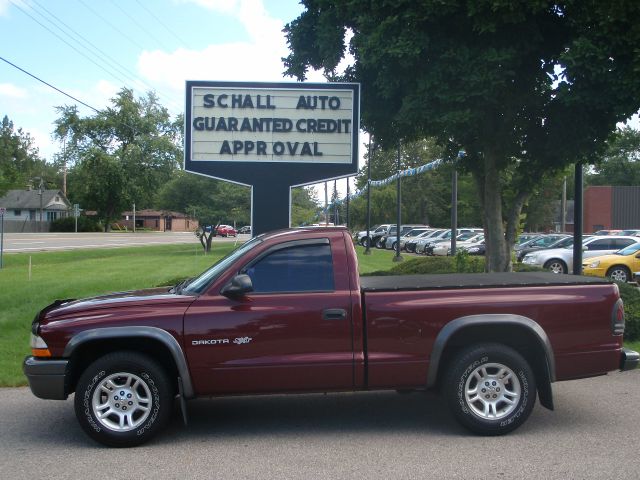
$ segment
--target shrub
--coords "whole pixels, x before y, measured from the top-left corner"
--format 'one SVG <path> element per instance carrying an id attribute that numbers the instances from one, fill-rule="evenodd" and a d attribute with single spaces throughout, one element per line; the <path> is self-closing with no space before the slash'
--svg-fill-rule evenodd
<path id="1" fill-rule="evenodd" d="M 618 283 L 619 290 L 624 303 L 625 319 L 626 324 L 625 328 L 624 339 L 630 341 L 640 340 L 640 291 L 636 286 L 625 283 Z"/>
<path id="2" fill-rule="evenodd" d="M 57 219 L 51 222 L 50 231 L 53 232 L 75 232 L 75 221 L 74 217 L 66 217 L 64 218 Z M 78 216 L 78 232 L 101 232 L 103 229 L 99 222 L 91 218 L 84 216 Z"/>

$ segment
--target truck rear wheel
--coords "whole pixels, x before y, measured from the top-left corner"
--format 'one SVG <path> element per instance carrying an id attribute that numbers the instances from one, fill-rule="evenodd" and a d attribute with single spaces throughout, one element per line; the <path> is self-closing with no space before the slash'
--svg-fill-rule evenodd
<path id="1" fill-rule="evenodd" d="M 173 392 L 170 381 L 162 368 L 149 357 L 133 352 L 114 352 L 94 361 L 82 374 L 77 384 L 74 402 L 76 416 L 83 430 L 93 439 L 107 446 L 122 447 L 130 447 L 144 443 L 156 435 L 168 421 L 172 410 Z"/>
<path id="2" fill-rule="evenodd" d="M 444 383 L 444 394 L 447 402 L 457 420 L 465 427 L 473 432 L 483 435 L 500 435 L 508 433 L 523 424 L 530 414 L 535 403 L 536 389 L 535 379 L 532 370 L 525 359 L 516 350 L 501 344 L 483 344 L 462 350 L 451 362 Z"/>

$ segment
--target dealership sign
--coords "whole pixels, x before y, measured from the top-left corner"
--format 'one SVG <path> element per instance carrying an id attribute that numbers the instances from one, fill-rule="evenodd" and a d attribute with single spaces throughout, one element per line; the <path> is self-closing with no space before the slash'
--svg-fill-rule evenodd
<path id="1" fill-rule="evenodd" d="M 191 172 L 252 186 L 252 211 L 254 230 L 258 232 L 289 225 L 289 204 L 291 187 L 357 174 L 359 119 L 359 85 L 343 83 L 314 84 L 300 83 L 265 83 L 188 81 L 186 94 L 185 145 L 185 170 Z"/>

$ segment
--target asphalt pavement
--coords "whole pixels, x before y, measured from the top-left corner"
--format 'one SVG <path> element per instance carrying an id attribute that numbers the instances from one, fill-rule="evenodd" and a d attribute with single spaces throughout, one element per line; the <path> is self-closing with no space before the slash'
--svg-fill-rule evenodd
<path id="1" fill-rule="evenodd" d="M 183 426 L 177 409 L 170 426 L 148 445 L 130 449 L 110 449 L 97 444 L 84 435 L 74 418 L 72 397 L 65 402 L 36 399 L 27 388 L 0 389 L 0 476 L 9 479 L 69 478 L 112 479 L 126 478 L 183 479 L 468 479 L 631 479 L 640 477 L 640 454 L 638 430 L 640 423 L 640 370 L 554 384 L 556 411 L 551 412 L 537 404 L 529 420 L 517 431 L 502 437 L 479 437 L 468 433 L 456 424 L 437 396 L 423 393 L 401 394 L 394 392 L 349 393 L 204 399 L 189 402 L 190 426 Z"/>
<path id="2" fill-rule="evenodd" d="M 48 251 L 93 248 L 108 248 L 165 244 L 200 243 L 193 232 L 160 232 L 126 233 L 110 232 L 112 233 L 4 233 L 4 253 Z M 237 241 L 232 237 L 214 237 L 215 242 Z M 236 238 L 245 242 L 250 236 L 248 235 L 240 235 Z"/>

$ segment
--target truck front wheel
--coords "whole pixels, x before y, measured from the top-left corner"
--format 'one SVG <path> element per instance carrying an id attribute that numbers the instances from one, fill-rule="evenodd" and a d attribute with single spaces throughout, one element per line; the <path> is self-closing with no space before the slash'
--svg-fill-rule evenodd
<path id="1" fill-rule="evenodd" d="M 114 352 L 94 361 L 81 375 L 76 388 L 74 403 L 76 416 L 83 430 L 93 439 L 105 445 L 119 447 L 128 447 L 141 444 L 152 438 L 168 421 L 171 413 L 173 401 L 173 393 L 169 379 L 163 369 L 149 357 L 133 352 Z"/>
<path id="2" fill-rule="evenodd" d="M 457 420 L 466 428 L 481 435 L 500 435 L 505 434 L 519 427 L 528 417 L 534 406 L 536 394 L 535 377 L 527 361 L 515 350 L 502 344 L 483 344 L 465 349 L 455 356 L 449 366 L 444 385 L 445 398 Z"/>

